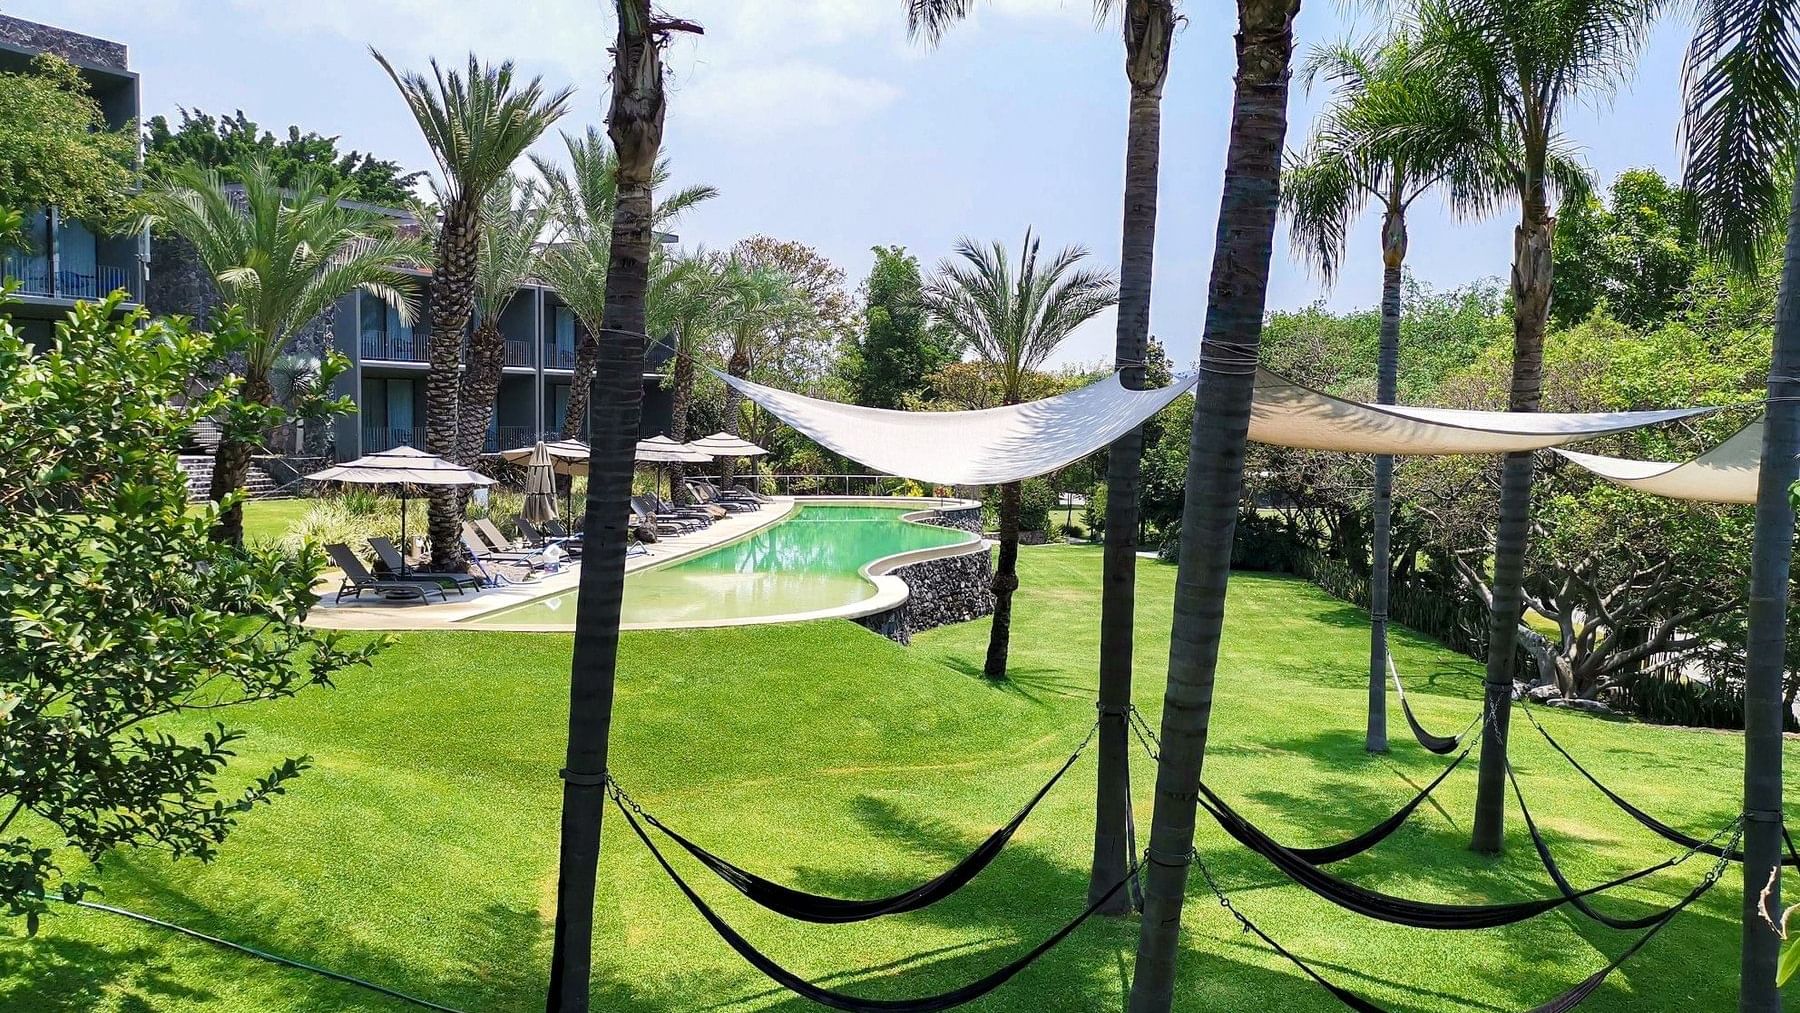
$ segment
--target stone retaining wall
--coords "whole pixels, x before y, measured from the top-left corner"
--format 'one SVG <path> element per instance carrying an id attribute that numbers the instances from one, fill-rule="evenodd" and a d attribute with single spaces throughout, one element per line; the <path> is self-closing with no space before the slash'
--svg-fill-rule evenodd
<path id="1" fill-rule="evenodd" d="M 894 608 L 858 618 L 856 622 L 902 644 L 909 644 L 912 633 L 987 616 L 994 610 L 991 552 L 978 551 L 909 563 L 890 572 L 908 585 L 909 599 Z M 918 522 L 980 533 L 980 507 L 940 511 Z"/>

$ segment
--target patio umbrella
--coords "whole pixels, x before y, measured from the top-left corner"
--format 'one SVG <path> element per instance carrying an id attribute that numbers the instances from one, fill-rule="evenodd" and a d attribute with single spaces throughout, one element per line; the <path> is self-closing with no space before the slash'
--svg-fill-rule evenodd
<path id="1" fill-rule="evenodd" d="M 750 458 L 770 454 L 768 450 L 741 438 L 725 432 L 720 432 L 691 442 L 691 446 L 717 457 L 739 457 Z"/>
<path id="2" fill-rule="evenodd" d="M 585 443 L 574 438 L 552 441 L 538 441 L 535 445 L 501 451 L 498 456 L 511 463 L 527 464 L 540 446 L 547 450 L 552 460 L 553 474 L 561 476 L 587 476 L 589 468 L 590 447 Z M 572 481 L 565 494 L 565 515 L 571 518 L 575 516 L 572 507 Z"/>
<path id="3" fill-rule="evenodd" d="M 677 442 L 665 435 L 638 441 L 636 446 L 635 461 L 660 464 L 671 463 L 708 463 L 714 458 L 712 454 L 698 449 L 692 445 Z M 658 488 L 660 493 L 660 480 L 661 468 L 658 472 Z"/>
<path id="4" fill-rule="evenodd" d="M 492 485 L 493 479 L 444 459 L 407 446 L 372 454 L 304 476 L 309 481 L 399 487 L 401 502 L 402 572 L 405 572 L 404 552 L 408 544 L 406 527 L 409 492 L 413 486 L 448 486 L 471 487 Z"/>
<path id="5" fill-rule="evenodd" d="M 533 524 L 541 525 L 557 517 L 554 505 L 555 485 L 554 459 L 544 442 L 539 441 L 526 463 L 525 495 L 522 512 L 525 519 Z"/>

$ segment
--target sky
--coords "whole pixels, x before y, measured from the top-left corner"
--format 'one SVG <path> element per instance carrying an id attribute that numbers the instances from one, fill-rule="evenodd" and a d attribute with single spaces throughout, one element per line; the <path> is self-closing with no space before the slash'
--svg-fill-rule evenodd
<path id="1" fill-rule="evenodd" d="M 986 0 L 935 49 L 907 39 L 903 0 L 663 0 L 659 6 L 705 27 L 705 35 L 674 42 L 667 57 L 670 100 L 664 140 L 676 184 L 709 182 L 721 193 L 676 224 L 684 245 L 721 248 L 756 232 L 808 243 L 843 268 L 852 288 L 868 273 L 873 245 L 902 245 L 930 268 L 963 236 L 1017 246 L 1030 226 L 1049 248 L 1079 243 L 1103 267 L 1118 264 L 1126 95 L 1118 30 L 1094 25 L 1091 0 Z M 523 71 L 578 90 L 559 129 L 574 132 L 602 122 L 612 31 L 601 0 L 0 0 L 0 12 L 126 43 L 141 80 L 145 117 L 187 107 L 223 114 L 239 109 L 278 135 L 291 123 L 414 168 L 432 168 L 430 155 L 392 85 L 369 55 L 371 45 L 403 67 L 423 67 L 427 60 L 514 59 Z M 1233 6 L 1223 0 L 1186 0 L 1165 96 L 1152 329 L 1179 364 L 1195 357 L 1203 322 L 1231 102 Z M 1563 125 L 1601 181 L 1641 165 L 1676 174 L 1679 71 L 1688 25 L 1673 19 L 1656 28 L 1630 82 L 1615 95 L 1571 109 Z M 1419 280 L 1439 290 L 1506 275 L 1511 253 L 1511 213 L 1483 222 L 1458 221 L 1429 199 L 1410 216 L 1409 268 Z M 1329 291 L 1289 251 L 1284 226 L 1277 238 L 1269 295 L 1270 309 L 1297 309 L 1321 300 L 1338 311 L 1373 306 L 1380 289 L 1378 220 L 1372 213 L 1353 232 L 1343 273 Z M 1376 23 L 1345 12 L 1353 4 L 1308 0 L 1297 24 L 1298 49 L 1369 34 Z M 1112 356 L 1111 313 L 1089 322 L 1065 343 L 1057 362 L 1091 362 Z M 1288 145 L 1299 146 L 1325 96 L 1294 85 Z M 554 157 L 562 145 L 554 130 L 534 149 Z"/>

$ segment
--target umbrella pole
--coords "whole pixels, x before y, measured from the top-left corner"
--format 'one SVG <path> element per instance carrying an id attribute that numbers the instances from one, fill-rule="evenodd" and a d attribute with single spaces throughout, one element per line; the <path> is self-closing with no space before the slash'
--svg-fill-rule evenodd
<path id="1" fill-rule="evenodd" d="M 406 484 L 401 484 L 400 488 L 401 496 L 401 542 L 400 551 L 401 561 L 400 574 L 403 578 L 407 572 L 407 554 L 410 548 L 407 530 L 408 510 L 408 490 Z"/>

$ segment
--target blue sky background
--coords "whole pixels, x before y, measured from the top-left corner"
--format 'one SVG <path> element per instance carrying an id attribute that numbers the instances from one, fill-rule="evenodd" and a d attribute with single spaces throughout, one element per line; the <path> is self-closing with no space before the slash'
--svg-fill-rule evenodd
<path id="1" fill-rule="evenodd" d="M 669 56 L 672 97 L 666 139 L 677 182 L 714 183 L 722 194 L 678 225 L 684 242 L 720 247 L 758 231 L 809 243 L 845 268 L 853 287 L 867 272 L 872 244 L 902 244 L 931 266 L 961 234 L 1016 243 L 1030 224 L 1052 245 L 1083 243 L 1102 264 L 1117 265 L 1126 94 L 1117 32 L 1094 27 L 1089 0 L 990 0 L 935 51 L 906 40 L 902 0 L 667 0 L 664 6 L 707 27 L 704 38 L 676 43 Z M 391 85 L 366 51 L 373 44 L 403 66 L 462 59 L 469 50 L 579 88 L 567 130 L 600 122 L 611 32 L 598 0 L 0 0 L 5 13 L 125 42 L 142 77 L 145 116 L 185 106 L 218 113 L 239 109 L 278 134 L 291 122 L 419 169 L 430 157 Z M 1199 345 L 1232 89 L 1233 7 L 1222 0 L 1187 0 L 1164 106 L 1162 179 L 1153 328 L 1179 362 L 1190 361 Z M 1673 19 L 1658 27 L 1629 86 L 1609 100 L 1572 110 L 1565 125 L 1603 182 L 1635 165 L 1675 173 L 1680 63 L 1688 25 Z M 1505 274 L 1511 251 L 1511 221 L 1457 222 L 1429 201 L 1412 216 L 1409 265 L 1418 278 L 1440 289 Z M 1278 239 L 1270 296 L 1272 308 L 1297 308 L 1321 299 L 1339 310 L 1368 306 L 1377 300 L 1380 269 L 1373 217 L 1356 230 L 1342 278 L 1326 292 Z M 1360 30 L 1342 3 L 1308 0 L 1297 29 L 1301 48 Z M 1110 357 L 1111 315 L 1080 330 L 1064 347 L 1062 362 Z M 1289 144 L 1299 144 L 1324 96 L 1294 89 Z M 561 144 L 554 136 L 539 147 L 553 154 Z"/>

